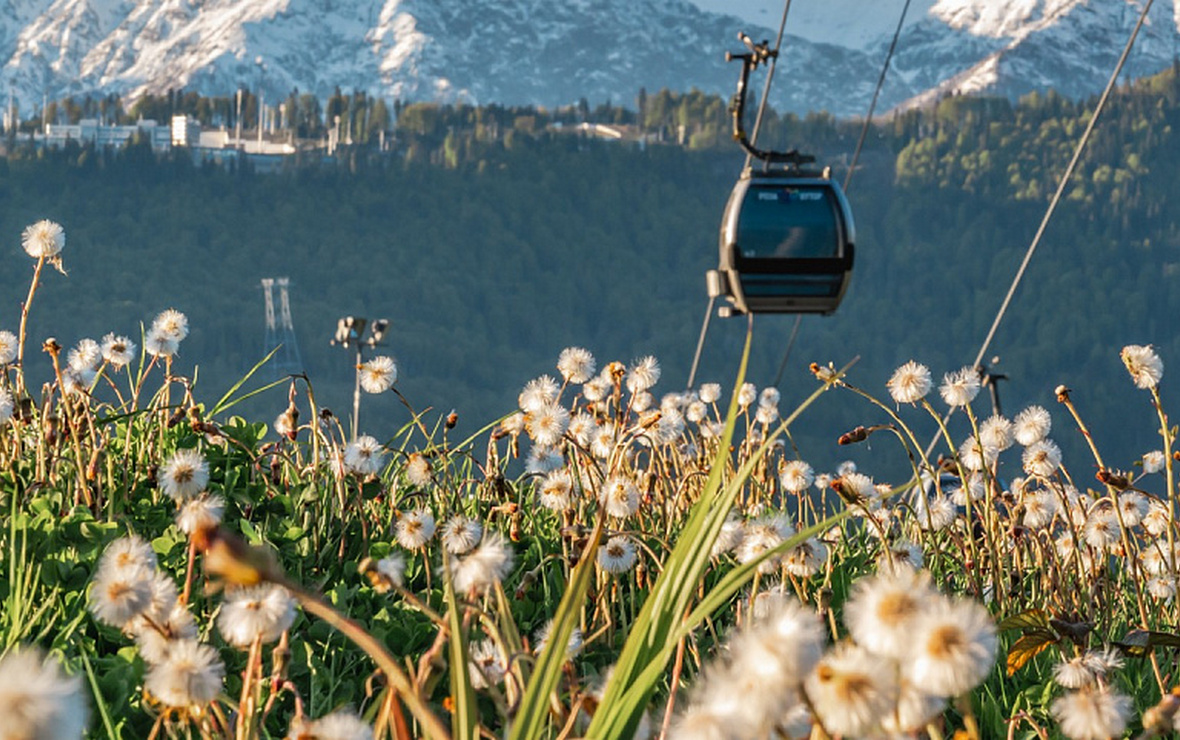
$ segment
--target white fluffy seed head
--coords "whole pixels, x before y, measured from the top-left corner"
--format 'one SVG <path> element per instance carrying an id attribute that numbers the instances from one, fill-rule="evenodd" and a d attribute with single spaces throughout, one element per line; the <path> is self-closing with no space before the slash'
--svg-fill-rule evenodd
<path id="1" fill-rule="evenodd" d="M 286 589 L 276 585 L 268 584 L 238 589 L 227 592 L 217 622 L 218 629 L 228 643 L 239 648 L 248 648 L 256 639 L 265 644 L 276 641 L 293 623 L 295 616 L 294 601 Z"/>
<path id="2" fill-rule="evenodd" d="M 933 386 L 930 371 L 926 366 L 911 360 L 897 368 L 886 385 L 894 401 L 899 404 L 905 403 L 913 404 L 922 399 L 929 393 Z"/>
<path id="3" fill-rule="evenodd" d="M 88 714 L 81 676 L 65 676 L 56 661 L 45 658 L 37 648 L 25 648 L 11 652 L 0 661 L 0 738 L 16 740 L 60 740 L 81 738 L 86 729 Z"/>

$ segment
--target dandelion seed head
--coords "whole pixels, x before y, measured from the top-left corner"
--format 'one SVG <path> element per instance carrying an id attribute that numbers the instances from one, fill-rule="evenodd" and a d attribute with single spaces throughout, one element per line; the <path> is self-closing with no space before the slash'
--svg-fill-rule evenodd
<path id="1" fill-rule="evenodd" d="M 1158 501 L 1152 500 L 1148 506 L 1148 510 L 1141 522 L 1142 526 L 1148 533 L 1154 537 L 1158 537 L 1166 532 L 1169 525 L 1169 516 L 1167 507 Z"/>
<path id="2" fill-rule="evenodd" d="M 56 661 L 45 658 L 40 650 L 35 648 L 22 648 L 9 653 L 0 660 L 0 717 L 4 717 L 0 736 L 8 740 L 58 740 L 81 738 L 86 730 L 88 711 L 81 676 L 66 676 Z"/>
<path id="3" fill-rule="evenodd" d="M 600 501 L 610 516 L 620 519 L 624 519 L 633 515 L 638 511 L 640 502 L 639 489 L 633 480 L 624 475 L 614 475 L 603 482 L 600 494 Z"/>
<path id="4" fill-rule="evenodd" d="M 1072 689 L 1078 689 L 1093 684 L 1095 680 L 1095 672 L 1087 666 L 1084 654 L 1055 665 L 1053 671 L 1054 681 L 1063 688 Z"/>
<path id="5" fill-rule="evenodd" d="M 1147 587 L 1147 591 L 1152 597 L 1169 604 L 1174 598 L 1176 593 L 1176 582 L 1174 578 L 1163 576 L 1152 576 L 1148 578 Z"/>
<path id="6" fill-rule="evenodd" d="M 148 542 L 138 535 L 131 535 L 113 541 L 105 548 L 99 562 L 99 571 L 130 569 L 142 568 L 152 572 L 157 566 L 157 559 L 154 551 Z"/>
<path id="7" fill-rule="evenodd" d="M 857 643 L 871 652 L 889 658 L 900 659 L 911 650 L 915 626 L 934 601 L 936 594 L 931 586 L 928 573 L 908 568 L 897 568 L 891 572 L 856 580 L 844 611 L 844 623 Z"/>
<path id="8" fill-rule="evenodd" d="M 779 473 L 780 482 L 785 490 L 792 493 L 800 493 L 808 489 L 816 479 L 812 466 L 802 460 L 792 460 L 784 463 L 780 466 Z"/>
<path id="9" fill-rule="evenodd" d="M 1047 528 L 1058 510 L 1058 504 L 1056 496 L 1051 491 L 1043 489 L 1026 491 L 1021 499 L 1025 509 L 1023 520 L 1025 526 L 1035 530 Z"/>
<path id="10" fill-rule="evenodd" d="M 428 486 L 433 482 L 434 476 L 430 460 L 420 453 L 415 452 L 410 454 L 407 460 L 404 471 L 407 479 L 411 484 L 419 488 L 424 488 Z"/>
<path id="11" fill-rule="evenodd" d="M 28 255 L 34 258 L 50 259 L 58 256 L 64 248 L 66 242 L 64 231 L 61 225 L 45 218 L 28 226 L 22 231 L 22 246 Z"/>
<path id="12" fill-rule="evenodd" d="M 701 402 L 707 404 L 713 404 L 719 400 L 721 393 L 721 386 L 716 383 L 706 383 L 701 385 L 698 393 L 698 397 Z"/>
<path id="13" fill-rule="evenodd" d="M 99 621 L 120 629 L 125 628 L 130 621 L 150 608 L 152 601 L 152 580 L 154 571 L 141 565 L 129 566 L 121 568 L 100 568 L 93 579 L 89 596 L 89 609 Z"/>
<path id="14" fill-rule="evenodd" d="M 213 648 L 194 639 L 175 640 L 166 659 L 161 663 L 150 667 L 145 680 L 145 689 L 153 696 L 167 706 L 179 708 L 203 706 L 214 700 L 222 689 L 225 670 L 224 665 Z"/>
<path id="15" fill-rule="evenodd" d="M 1096 550 L 1104 552 L 1120 541 L 1121 537 L 1116 514 L 1113 509 L 1105 508 L 1095 508 L 1088 516 L 1082 531 L 1083 538 L 1088 545 Z"/>
<path id="16" fill-rule="evenodd" d="M 1121 351 L 1120 356 L 1133 381 L 1138 388 L 1145 389 L 1155 388 L 1162 378 L 1163 364 L 1151 345 L 1127 345 Z"/>
<path id="17" fill-rule="evenodd" d="M 406 550 L 416 550 L 422 548 L 433 538 L 436 528 L 436 523 L 432 514 L 427 509 L 417 509 L 402 513 L 398 518 L 395 528 L 395 533 L 398 544 Z"/>
<path id="18" fill-rule="evenodd" d="M 69 367 L 79 374 L 86 372 L 93 374 L 103 362 L 103 354 L 101 346 L 94 339 L 85 338 L 80 340 L 70 351 L 67 356 L 67 360 Z"/>
<path id="19" fill-rule="evenodd" d="M 346 710 L 340 710 L 315 720 L 309 720 L 303 717 L 293 719 L 288 732 L 288 740 L 372 740 L 373 736 L 372 728 L 353 712 Z"/>
<path id="20" fill-rule="evenodd" d="M 911 360 L 897 368 L 886 385 L 895 403 L 902 404 L 913 404 L 922 399 L 930 392 L 933 386 L 930 370 L 926 366 Z"/>
<path id="21" fill-rule="evenodd" d="M 1051 416 L 1046 409 L 1038 405 L 1033 405 L 1021 411 L 1014 420 L 1014 437 L 1021 445 L 1028 446 L 1045 439 L 1051 430 Z"/>
<path id="22" fill-rule="evenodd" d="M 176 451 L 159 471 L 159 480 L 160 486 L 163 492 L 179 504 L 186 502 L 204 490 L 209 481 L 209 465 L 200 452 L 194 449 L 185 448 Z"/>
<path id="23" fill-rule="evenodd" d="M 588 447 L 591 441 L 592 436 L 597 427 L 597 424 L 593 416 L 585 412 L 579 412 L 570 418 L 566 431 L 578 446 Z"/>
<path id="24" fill-rule="evenodd" d="M 966 366 L 957 371 L 945 374 L 940 390 L 940 394 L 944 402 L 953 408 L 967 406 L 975 399 L 981 387 L 979 372 L 973 367 Z"/>
<path id="25" fill-rule="evenodd" d="M 716 558 L 735 549 L 740 543 L 744 536 L 744 522 L 732 511 L 723 524 L 720 532 L 711 550 L 711 557 Z"/>
<path id="26" fill-rule="evenodd" d="M 18 339 L 12 332 L 4 330 L 0 330 L 0 366 L 11 364 L 16 359 L 18 352 Z"/>
<path id="27" fill-rule="evenodd" d="M 738 404 L 743 409 L 748 408 L 758 398 L 758 392 L 756 386 L 752 383 L 746 382 L 740 387 L 738 395 Z"/>
<path id="28" fill-rule="evenodd" d="M 393 358 L 386 356 L 377 356 L 361 364 L 357 368 L 361 389 L 370 394 L 378 394 L 383 393 L 391 389 L 398 380 L 398 369 Z"/>
<path id="29" fill-rule="evenodd" d="M 565 408 L 552 402 L 526 414 L 526 427 L 531 438 L 538 445 L 545 447 L 553 447 L 561 441 L 570 421 L 570 414 Z"/>
<path id="30" fill-rule="evenodd" d="M 972 435 L 959 447 L 958 456 L 963 467 L 972 472 L 978 472 L 991 467 L 997 458 L 1000 451 L 995 447 L 987 445 Z"/>
<path id="31" fill-rule="evenodd" d="M 483 528 L 480 523 L 461 514 L 456 514 L 449 519 L 441 526 L 440 538 L 444 546 L 451 553 L 457 555 L 466 554 L 478 544 L 483 535 Z"/>
<path id="32" fill-rule="evenodd" d="M 982 682 L 993 666 L 998 642 L 993 622 L 986 608 L 970 600 L 955 601 L 940 597 L 926 609 L 914 628 L 913 649 L 903 667 L 908 679 L 918 690 L 937 696 L 949 697 L 964 694 Z"/>
<path id="33" fill-rule="evenodd" d="M 768 425 L 775 423 L 779 418 L 779 411 L 777 407 L 771 406 L 759 405 L 755 414 L 755 419 L 759 424 Z"/>
<path id="34" fill-rule="evenodd" d="M 943 495 L 939 495 L 929 499 L 922 495 L 915 500 L 922 503 L 915 506 L 917 523 L 923 530 L 935 532 L 941 531 L 950 525 L 956 518 L 957 512 L 954 502 L 949 498 Z"/>
<path id="35" fill-rule="evenodd" d="M 610 378 L 604 375 L 599 375 L 589 380 L 583 385 L 582 394 L 587 401 L 594 402 L 600 402 L 606 399 L 610 393 L 612 386 Z"/>
<path id="36" fill-rule="evenodd" d="M 1022 458 L 1023 469 L 1029 475 L 1044 478 L 1050 478 L 1061 465 L 1062 457 L 1059 447 L 1051 440 L 1044 438 L 1027 446 L 1024 451 Z"/>
<path id="37" fill-rule="evenodd" d="M 494 641 L 489 639 L 472 643 L 469 649 L 469 673 L 472 685 L 476 690 L 480 690 L 497 685 L 503 681 L 507 671 L 502 654 Z"/>
<path id="38" fill-rule="evenodd" d="M 485 535 L 478 547 L 465 557 L 452 559 L 452 575 L 454 587 L 457 593 L 482 592 L 501 582 L 511 571 L 514 561 L 514 554 L 507 540 L 500 533 L 492 532 Z"/>
<path id="39" fill-rule="evenodd" d="M 512 436 L 516 436 L 525 430 L 526 424 L 526 418 L 524 414 L 520 412 L 516 412 L 504 418 L 500 425 L 501 430 Z"/>
<path id="40" fill-rule="evenodd" d="M 560 390 L 558 383 L 549 375 L 543 375 L 527 383 L 518 398 L 519 407 L 526 414 L 537 411 L 549 405 L 556 403 Z"/>
<path id="41" fill-rule="evenodd" d="M 568 469 L 562 468 L 548 472 L 539 486 L 538 501 L 544 508 L 558 512 L 566 510 L 571 506 L 573 490 L 572 477 Z"/>
<path id="42" fill-rule="evenodd" d="M 596 360 L 588 350 L 578 347 L 568 347 L 561 352 L 557 364 L 557 368 L 566 382 L 582 384 L 593 377 L 596 371 Z"/>
<path id="43" fill-rule="evenodd" d="M 154 329 L 148 332 L 144 339 L 144 348 L 146 352 L 154 357 L 161 357 L 166 358 L 174 356 L 178 352 L 179 342 Z"/>
<path id="44" fill-rule="evenodd" d="M 378 592 L 385 592 L 391 587 L 402 587 L 404 583 L 406 564 L 405 556 L 398 552 L 394 552 L 377 561 L 375 565 L 376 571 L 386 582 L 377 588 Z"/>
<path id="45" fill-rule="evenodd" d="M 531 475 L 543 475 L 565 466 L 565 461 L 560 451 L 540 445 L 534 445 L 529 451 L 525 462 L 526 472 Z"/>
<path id="46" fill-rule="evenodd" d="M 182 341 L 188 336 L 189 330 L 188 320 L 185 314 L 175 309 L 170 308 L 157 315 L 153 321 L 151 332 L 161 336 L 176 343 Z"/>
<path id="47" fill-rule="evenodd" d="M 343 458 L 344 469 L 348 472 L 361 476 L 375 475 L 381 469 L 384 457 L 384 452 L 381 444 L 374 438 L 368 435 L 362 435 L 345 447 Z"/>
<path id="48" fill-rule="evenodd" d="M 1118 495 L 1118 505 L 1121 512 L 1123 523 L 1126 527 L 1134 527 L 1141 523 L 1148 512 L 1149 506 L 1147 498 L 1142 494 L 1136 491 L 1124 491 Z"/>
<path id="49" fill-rule="evenodd" d="M 1015 440 L 1015 425 L 1004 416 L 996 414 L 989 417 L 980 423 L 979 438 L 984 446 L 996 449 L 1001 452 L 1011 447 Z"/>
<path id="50" fill-rule="evenodd" d="M 782 561 L 782 565 L 788 573 L 799 578 L 808 578 L 818 573 L 822 568 L 828 557 L 827 547 L 821 542 L 814 538 L 810 538 L 787 552 Z"/>
<path id="51" fill-rule="evenodd" d="M 197 624 L 191 613 L 184 605 L 175 602 L 165 616 L 157 616 L 155 623 L 160 629 L 151 625 L 145 620 L 138 618 L 129 624 L 129 632 L 133 635 L 142 658 L 150 665 L 159 665 L 167 660 L 175 643 L 181 640 L 195 640 L 198 636 Z"/>
<path id="52" fill-rule="evenodd" d="M 584 645 L 584 637 L 580 628 L 574 627 L 567 642 L 565 656 L 565 660 L 571 660 L 580 653 Z M 534 637 L 534 652 L 538 654 L 542 653 L 549 641 L 555 623 L 550 618 L 537 632 Z"/>
<path id="53" fill-rule="evenodd" d="M 628 537 L 620 535 L 609 538 L 605 545 L 600 546 L 597 555 L 597 561 L 601 568 L 608 573 L 619 574 L 630 570 L 635 565 L 637 558 L 635 545 Z"/>
<path id="54" fill-rule="evenodd" d="M 15 408 L 14 401 L 11 392 L 6 389 L 0 388 L 0 426 L 2 426 L 11 420 Z"/>
<path id="55" fill-rule="evenodd" d="M 125 336 L 109 333 L 103 337 L 100 348 L 102 357 L 112 368 L 119 369 L 128 365 L 134 360 L 137 345 Z"/>
<path id="56" fill-rule="evenodd" d="M 657 384 L 661 375 L 661 369 L 655 357 L 651 356 L 645 356 L 634 363 L 626 376 L 626 386 L 628 391 L 635 394 L 648 390 Z"/>
<path id="57" fill-rule="evenodd" d="M 217 620 L 218 630 L 228 644 L 241 649 L 249 648 L 256 639 L 265 644 L 276 641 L 293 624 L 295 617 L 294 601 L 285 588 L 271 584 L 228 590 Z"/>
<path id="58" fill-rule="evenodd" d="M 782 517 L 771 516 L 746 523 L 742 539 L 735 551 L 736 558 L 744 564 L 752 562 L 763 556 L 766 552 L 775 548 L 786 539 L 794 535 L 794 528 Z M 772 573 L 778 568 L 779 558 L 772 557 L 762 560 L 758 568 L 759 572 L 766 574 Z"/>
<path id="59" fill-rule="evenodd" d="M 781 393 L 776 387 L 766 387 L 760 392 L 758 402 L 760 406 L 766 406 L 777 407 L 781 399 Z"/>
<path id="60" fill-rule="evenodd" d="M 805 689 L 824 727 L 829 733 L 851 737 L 867 735 L 877 724 L 880 718 L 894 709 L 899 689 L 892 676 L 895 671 L 891 663 L 851 643 L 841 643 L 824 655 L 805 681 Z"/>
<path id="61" fill-rule="evenodd" d="M 1166 466 L 1166 460 L 1163 452 L 1159 450 L 1154 450 L 1146 453 L 1142 456 L 1142 466 L 1144 474 L 1153 474 L 1158 473 L 1164 470 Z"/>
<path id="62" fill-rule="evenodd" d="M 1133 708 L 1130 698 L 1115 691 L 1108 686 L 1068 692 L 1054 700 L 1050 706 L 1050 713 L 1058 723 L 1063 734 L 1072 740 L 1105 740 L 1113 736 L 1121 736 L 1125 730 Z"/>

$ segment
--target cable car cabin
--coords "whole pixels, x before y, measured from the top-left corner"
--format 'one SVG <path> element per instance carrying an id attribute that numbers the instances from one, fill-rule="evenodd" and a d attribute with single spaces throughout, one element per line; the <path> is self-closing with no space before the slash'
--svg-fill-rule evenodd
<path id="1" fill-rule="evenodd" d="M 851 276 L 855 236 L 852 214 L 841 187 L 824 174 L 803 172 L 753 172 L 746 170 L 736 184 L 726 206 L 720 233 L 720 267 L 707 275 L 710 297 L 726 296 L 733 306 L 722 308 L 723 313 L 808 313 L 831 314 L 839 306 Z"/>

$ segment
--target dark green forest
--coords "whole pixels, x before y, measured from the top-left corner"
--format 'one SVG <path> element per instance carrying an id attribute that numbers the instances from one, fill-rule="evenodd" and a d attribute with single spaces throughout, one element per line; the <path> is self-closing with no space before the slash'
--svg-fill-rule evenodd
<path id="1" fill-rule="evenodd" d="M 44 217 L 65 226 L 67 278 L 50 272 L 32 310 L 31 341 L 53 335 L 64 345 L 112 331 L 131 334 L 170 306 L 188 313 L 193 332 L 180 347 L 181 367 L 199 366 L 198 397 L 211 403 L 263 356 L 262 277 L 289 276 L 299 347 L 319 401 L 344 414 L 351 398 L 350 354 L 328 345 L 340 315 L 391 318 L 388 352 L 399 360 L 401 391 L 417 408 L 456 409 L 467 432 L 511 410 L 524 382 L 552 369 L 561 348 L 584 345 L 603 363 L 654 354 L 665 370 L 657 390 L 676 391 L 685 383 L 706 303 L 703 273 L 716 265 L 718 219 L 743 159 L 729 141 L 725 101 L 701 93 L 641 95 L 634 109 L 580 106 L 568 111 L 397 105 L 393 153 L 351 148 L 334 164 L 307 158 L 278 175 L 196 164 L 182 151 L 159 159 L 144 145 L 113 153 L 79 148 L 38 153 L 15 145 L 0 167 L 0 328 L 14 330 L 33 266 L 18 244 L 22 227 Z M 891 370 L 912 357 L 940 376 L 973 360 L 1094 105 L 1046 93 L 1019 101 L 962 97 L 876 124 L 849 190 L 858 226 L 858 263 L 845 303 L 834 317 L 804 319 L 781 385 L 785 413 L 815 388 L 807 365 L 858 359 L 850 380 L 883 398 Z M 1036 402 L 1049 408 L 1070 468 L 1083 471 L 1089 454 L 1052 392 L 1059 383 L 1070 387 L 1110 465 L 1125 468 L 1159 442 L 1149 395 L 1134 388 L 1117 358 L 1123 344 L 1155 344 L 1165 362 L 1164 398 L 1175 402 L 1169 371 L 1180 358 L 1180 336 L 1172 328 L 1180 297 L 1170 286 L 1180 268 L 1180 220 L 1169 206 L 1180 158 L 1173 129 L 1180 123 L 1180 80 L 1172 70 L 1121 89 L 1105 112 L 1081 166 L 992 345 L 1006 413 Z M 884 437 L 860 448 L 837 448 L 835 437 L 852 426 L 882 422 L 883 414 L 850 394 L 833 393 L 809 410 L 793 432 L 803 456 L 822 469 L 847 458 L 884 480 L 904 476 L 904 456 Z M 843 177 L 860 125 L 821 115 L 770 117 L 762 142 L 811 151 Z M 732 385 L 746 322 L 714 319 L 699 379 Z M 756 319 L 751 380 L 761 387 L 774 379 L 794 318 L 770 316 Z M 651 144 L 601 141 L 552 130 L 549 124 L 581 120 L 631 123 L 654 135 Z M 409 418 L 393 397 L 365 398 L 361 429 L 386 436 Z M 286 407 L 286 391 L 277 389 L 240 409 L 267 420 Z M 356 104 L 368 122 L 376 104 Z M 934 429 L 913 417 L 923 435 Z"/>

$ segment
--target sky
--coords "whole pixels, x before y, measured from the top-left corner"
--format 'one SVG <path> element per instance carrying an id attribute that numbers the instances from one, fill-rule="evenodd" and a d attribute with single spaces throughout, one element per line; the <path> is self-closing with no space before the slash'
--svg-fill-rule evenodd
<path id="1" fill-rule="evenodd" d="M 882 36 L 892 35 L 906 0 L 792 0 L 787 23 L 787 33 L 807 38 L 811 41 L 863 48 L 869 42 Z M 745 21 L 777 31 L 782 16 L 784 0 L 689 0 L 704 10 L 734 15 Z M 933 4 L 935 0 L 912 0 L 907 16 L 907 25 L 921 19 Z"/>

